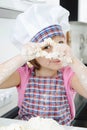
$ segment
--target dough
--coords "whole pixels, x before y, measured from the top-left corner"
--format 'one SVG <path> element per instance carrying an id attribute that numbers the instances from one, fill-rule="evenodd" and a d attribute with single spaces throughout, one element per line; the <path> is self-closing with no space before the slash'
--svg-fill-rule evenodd
<path id="1" fill-rule="evenodd" d="M 32 117 L 29 121 L 25 121 L 24 123 L 21 123 L 21 120 L 19 125 L 19 123 L 17 124 L 12 124 L 8 126 L 6 126 L 0 127 L 0 130 L 64 130 L 63 126 L 58 124 L 55 120 L 48 118 L 34 117 Z"/>

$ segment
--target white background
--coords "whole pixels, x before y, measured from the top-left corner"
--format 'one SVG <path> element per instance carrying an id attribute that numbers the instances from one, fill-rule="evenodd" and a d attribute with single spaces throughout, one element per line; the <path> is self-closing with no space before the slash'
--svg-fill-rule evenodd
<path id="1" fill-rule="evenodd" d="M 16 47 L 12 44 L 10 37 L 11 37 L 12 29 L 15 23 L 15 19 L 4 19 L 0 18 L 0 63 L 5 61 L 9 59 L 10 58 L 11 58 L 19 53 L 19 52 Z M 14 88 L 6 89 L 0 89 L 0 116 L 4 114 L 16 106 L 17 106 L 17 91 L 15 87 Z"/>
<path id="2" fill-rule="evenodd" d="M 0 63 L 14 56 L 20 52 L 16 49 L 16 48 L 12 43 L 10 37 L 11 37 L 12 29 L 14 25 L 15 21 L 15 19 L 4 19 L 0 18 Z"/>

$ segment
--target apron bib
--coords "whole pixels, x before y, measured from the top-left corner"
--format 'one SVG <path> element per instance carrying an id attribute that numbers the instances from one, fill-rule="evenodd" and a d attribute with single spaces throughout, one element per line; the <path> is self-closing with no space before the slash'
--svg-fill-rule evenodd
<path id="1" fill-rule="evenodd" d="M 61 71 L 59 71 L 58 74 L 59 75 L 55 78 L 41 77 L 37 77 L 32 73 L 31 77 L 30 77 L 27 85 L 26 88 L 24 96 L 24 100 L 20 109 L 19 114 L 19 118 L 24 120 L 28 120 L 32 117 L 41 116 L 39 117 L 47 118 L 51 118 L 55 120 L 60 124 L 65 125 L 70 125 L 71 120 L 72 120 L 70 112 L 70 108 L 67 97 L 66 92 L 64 86 L 63 76 Z"/>

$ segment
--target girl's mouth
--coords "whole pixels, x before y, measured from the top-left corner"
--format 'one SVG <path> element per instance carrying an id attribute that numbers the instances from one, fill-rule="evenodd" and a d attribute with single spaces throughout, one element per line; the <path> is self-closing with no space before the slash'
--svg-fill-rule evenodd
<path id="1" fill-rule="evenodd" d="M 58 60 L 53 60 L 50 62 L 56 63 L 60 63 L 61 61 L 57 59 Z"/>

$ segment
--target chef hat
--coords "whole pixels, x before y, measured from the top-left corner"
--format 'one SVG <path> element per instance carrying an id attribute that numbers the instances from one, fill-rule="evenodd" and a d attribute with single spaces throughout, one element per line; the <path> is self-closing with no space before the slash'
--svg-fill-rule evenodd
<path id="1" fill-rule="evenodd" d="M 69 29 L 70 26 L 69 25 L 68 19 L 69 13 L 66 9 L 59 5 L 43 4 L 35 4 L 33 5 L 27 10 L 23 13 L 19 14 L 16 19 L 16 26 L 14 28 L 12 36 L 12 42 L 19 47 L 23 44 L 24 44 L 30 41 L 36 41 L 33 39 L 37 39 L 38 34 L 44 33 L 44 32 L 46 33 L 47 32 L 43 30 L 49 30 L 53 31 L 52 35 L 51 35 L 52 37 L 54 32 L 55 35 L 63 35 L 63 33 L 65 34 Z M 40 38 L 40 42 L 44 39 L 42 34 L 40 35 L 43 39 L 41 39 Z M 51 32 L 49 31 L 47 31 L 48 33 L 46 37 L 45 38 L 48 37 L 49 32 Z M 49 36 L 50 37 L 50 34 Z"/>

